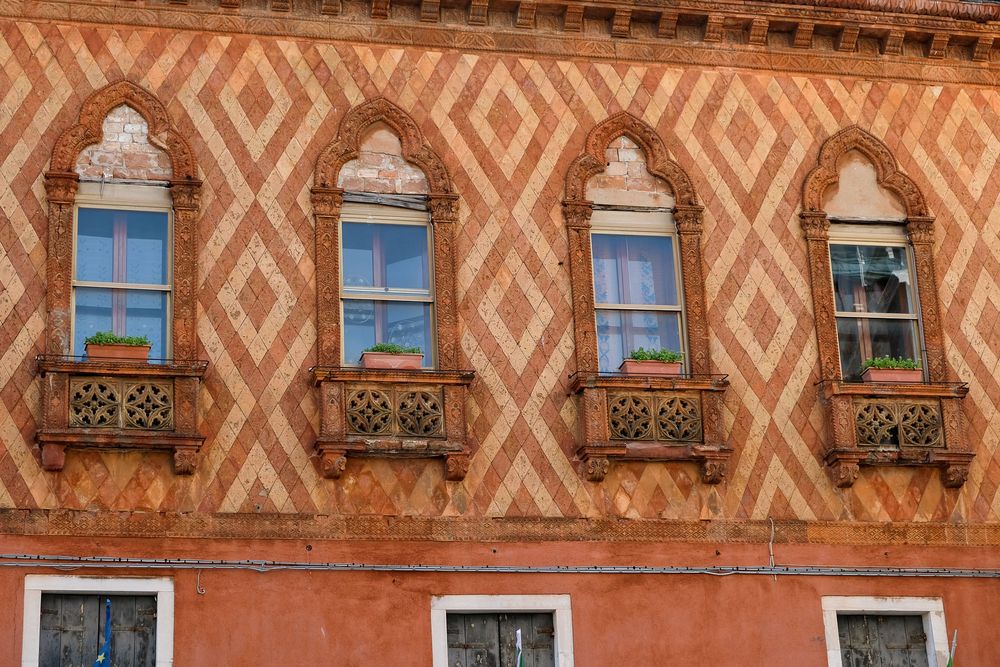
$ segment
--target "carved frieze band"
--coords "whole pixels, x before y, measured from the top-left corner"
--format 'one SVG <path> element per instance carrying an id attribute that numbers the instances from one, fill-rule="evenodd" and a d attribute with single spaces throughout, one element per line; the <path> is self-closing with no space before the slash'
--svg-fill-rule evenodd
<path id="1" fill-rule="evenodd" d="M 609 4 L 564 0 L 548 4 L 560 21 L 545 21 L 545 39 L 538 39 L 537 3 L 525 1 L 491 6 L 486 0 L 449 3 L 445 12 L 437 0 L 421 0 L 418 12 L 394 11 L 389 0 L 372 0 L 367 11 L 343 11 L 341 0 L 293 3 L 288 0 L 272 0 L 261 9 L 235 0 L 218 0 L 214 10 L 211 1 L 192 9 L 186 0 L 132 6 L 121 2 L 114 13 L 114 23 L 247 34 L 277 34 L 307 38 L 357 40 L 360 34 L 372 42 L 431 47 L 547 53 L 558 56 L 670 61 L 880 76 L 975 78 L 984 85 L 996 80 L 996 72 L 971 65 L 993 58 L 995 37 L 991 22 L 1000 19 L 1000 9 L 994 3 L 923 0 L 827 0 L 820 2 L 755 3 L 751 9 L 745 2 L 700 3 L 695 0 L 679 0 L 657 8 L 639 0 Z M 15 18 L 109 22 L 105 8 L 67 0 L 51 0 L 45 3 L 9 3 L 10 9 L 0 4 L 0 15 Z M 927 63 L 951 60 L 960 66 L 927 68 Z M 714 44 L 714 49 L 700 48 L 699 42 Z M 604 20 L 586 22 L 585 17 L 599 17 Z M 832 36 L 815 40 L 817 34 Z M 367 23 L 360 33 L 358 23 Z"/>

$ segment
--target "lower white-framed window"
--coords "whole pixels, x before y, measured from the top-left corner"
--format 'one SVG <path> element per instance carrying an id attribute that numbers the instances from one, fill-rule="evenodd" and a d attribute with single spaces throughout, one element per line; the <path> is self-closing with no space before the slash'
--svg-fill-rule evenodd
<path id="1" fill-rule="evenodd" d="M 823 596 L 822 606 L 829 667 L 850 667 L 856 664 L 884 664 L 875 660 L 906 659 L 906 664 L 942 667 L 948 663 L 949 651 L 943 604 L 940 598 L 905 597 Z"/>
<path id="2" fill-rule="evenodd" d="M 102 622 L 104 612 L 100 604 L 91 606 L 91 597 L 110 598 L 119 602 L 119 614 L 124 607 L 132 614 L 151 616 L 149 645 L 156 648 L 150 654 L 150 662 L 157 667 L 171 667 L 173 663 L 174 587 L 172 579 L 164 577 L 149 578 L 45 575 L 27 575 L 25 579 L 22 651 L 22 667 L 48 667 L 49 660 L 43 661 L 43 599 L 47 608 L 52 607 L 57 614 L 60 606 L 68 607 L 70 601 L 79 619 L 69 631 L 73 636 L 73 643 L 89 646 L 98 640 L 98 628 Z M 58 633 L 63 632 L 61 628 L 46 629 L 46 642 L 59 641 Z M 155 604 L 155 610 L 143 611 L 147 603 Z M 147 640 L 141 637 L 136 640 L 137 645 Z M 85 664 L 94 663 L 95 654 Z M 130 623 L 134 627 L 143 623 Z M 60 620 L 55 626 L 64 625 Z M 113 644 L 119 639 L 112 637 Z M 112 627 L 118 622 L 113 619 Z"/>
<path id="3" fill-rule="evenodd" d="M 517 629 L 522 630 L 522 643 L 525 653 L 532 652 L 536 654 L 534 664 L 550 664 L 556 667 L 573 667 L 573 646 L 570 595 L 451 595 L 433 597 L 431 607 L 432 645 L 433 667 L 450 667 L 449 652 L 479 651 L 496 655 L 496 664 L 513 664 L 513 657 L 504 663 L 504 652 L 514 652 L 514 634 Z M 473 632 L 477 633 L 476 637 L 469 636 Z M 551 654 L 551 661 L 545 660 Z"/>

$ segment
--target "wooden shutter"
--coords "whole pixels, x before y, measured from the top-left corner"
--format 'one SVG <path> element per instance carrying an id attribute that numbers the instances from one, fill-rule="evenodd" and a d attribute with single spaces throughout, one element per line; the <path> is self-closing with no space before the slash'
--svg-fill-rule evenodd
<path id="1" fill-rule="evenodd" d="M 917 615 L 838 615 L 838 626 L 843 667 L 928 667 L 927 640 L 921 616 Z"/>
<path id="2" fill-rule="evenodd" d="M 515 667 L 516 653 L 516 631 L 521 628 L 523 653 L 526 667 L 555 667 L 553 615 L 550 613 L 461 614 L 449 613 L 447 617 L 448 641 L 448 667 Z"/>
<path id="3" fill-rule="evenodd" d="M 39 667 L 91 667 L 103 642 L 105 623 L 104 602 L 105 596 L 97 595 L 42 594 L 41 605 Z M 115 667 L 155 667 L 156 596 L 111 595 L 112 603 L 112 640 L 111 663 Z"/>

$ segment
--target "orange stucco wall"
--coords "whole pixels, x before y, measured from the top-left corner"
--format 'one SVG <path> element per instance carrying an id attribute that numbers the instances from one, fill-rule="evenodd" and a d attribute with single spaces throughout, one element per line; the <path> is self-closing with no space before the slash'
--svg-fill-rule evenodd
<path id="1" fill-rule="evenodd" d="M 338 572 L 270 572 L 203 570 L 200 581 L 205 595 L 196 594 L 196 572 L 152 570 L 130 575 L 171 576 L 175 584 L 175 665 L 323 664 L 431 665 L 430 598 L 439 595 L 571 595 L 575 662 L 578 667 L 613 665 L 824 665 L 826 652 L 820 596 L 921 596 L 942 598 L 949 634 L 959 629 L 961 665 L 986 667 L 1000 662 L 988 602 L 1000 597 L 1000 580 L 828 577 L 589 574 L 474 574 Z M 54 539 L 10 539 L 8 549 L 129 555 L 172 554 L 211 559 L 268 559 L 307 562 L 431 563 L 511 565 L 592 564 L 667 565 L 766 565 L 767 545 L 679 544 L 609 545 L 586 543 L 560 543 L 531 545 L 394 543 L 380 542 L 328 543 L 292 541 L 269 542 Z M 1000 567 L 1000 554 L 984 555 L 968 549 L 778 547 L 775 553 L 777 564 L 822 563 L 846 565 Z M 14 665 L 19 657 L 24 573 L 68 574 L 50 569 L 0 569 L 0 665 Z"/>

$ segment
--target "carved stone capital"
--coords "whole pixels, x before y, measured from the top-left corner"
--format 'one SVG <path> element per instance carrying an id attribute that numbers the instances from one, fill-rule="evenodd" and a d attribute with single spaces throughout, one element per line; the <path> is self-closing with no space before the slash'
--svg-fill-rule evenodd
<path id="1" fill-rule="evenodd" d="M 674 220 L 679 234 L 690 235 L 701 235 L 703 226 L 702 224 L 704 208 L 700 206 L 679 205 L 675 208 L 674 215 Z"/>
<path id="2" fill-rule="evenodd" d="M 934 218 L 930 216 L 913 216 L 907 219 L 906 230 L 907 228 L 907 235 L 911 243 L 915 245 L 922 244 L 932 245 L 934 242 Z"/>
<path id="3" fill-rule="evenodd" d="M 832 479 L 838 488 L 847 488 L 853 486 L 860 473 L 860 462 L 866 458 L 866 453 L 856 450 L 833 450 L 827 453 L 826 462 L 830 469 Z"/>
<path id="4" fill-rule="evenodd" d="M 193 473 L 196 467 L 198 456 L 198 452 L 196 448 L 179 447 L 174 450 L 173 460 L 175 473 L 179 475 L 189 475 Z"/>
<path id="5" fill-rule="evenodd" d="M 584 471 L 584 475 L 587 480 L 593 482 L 602 482 L 605 478 L 609 470 L 610 464 L 609 459 L 605 457 L 591 455 L 586 457 L 583 461 Z"/>
<path id="6" fill-rule="evenodd" d="M 459 199 L 457 195 L 450 193 L 431 193 L 428 197 L 428 203 L 432 220 L 435 225 L 458 222 Z"/>
<path id="7" fill-rule="evenodd" d="M 800 225 L 804 232 L 807 240 L 814 240 L 827 242 L 829 238 L 829 231 L 830 223 L 825 212 L 821 211 L 802 211 L 800 214 Z"/>
<path id="8" fill-rule="evenodd" d="M 462 481 L 467 475 L 470 463 L 470 457 L 464 453 L 454 453 L 446 456 L 446 471 L 445 478 L 449 481 Z"/>
<path id="9" fill-rule="evenodd" d="M 564 216 L 567 226 L 571 229 L 580 229 L 589 230 L 591 226 L 590 222 L 592 215 L 592 204 L 587 201 L 564 201 L 562 205 Z"/>
<path id="10" fill-rule="evenodd" d="M 346 469 L 347 463 L 346 453 L 342 451 L 331 450 L 327 450 L 320 453 L 320 470 L 323 477 L 327 479 L 339 479 Z"/>
<path id="11" fill-rule="evenodd" d="M 56 172 L 50 171 L 45 174 L 45 186 L 47 199 L 49 203 L 72 204 L 74 203 L 79 184 L 79 176 L 74 172 Z"/>
<path id="12" fill-rule="evenodd" d="M 723 481 L 725 477 L 727 466 L 726 460 L 707 458 L 701 462 L 700 471 L 702 482 L 706 484 L 717 484 Z"/>
<path id="13" fill-rule="evenodd" d="M 314 214 L 318 216 L 339 216 L 343 203 L 343 190 L 339 188 L 315 187 L 311 191 L 311 202 Z"/>
<path id="14" fill-rule="evenodd" d="M 196 211 L 200 210 L 201 190 L 201 181 L 171 181 L 170 191 L 173 208 L 177 210 Z"/>
<path id="15" fill-rule="evenodd" d="M 943 473 L 943 485 L 948 488 L 959 488 L 964 485 L 968 478 L 970 465 L 958 463 L 946 467 Z"/>

